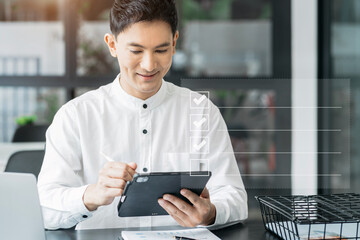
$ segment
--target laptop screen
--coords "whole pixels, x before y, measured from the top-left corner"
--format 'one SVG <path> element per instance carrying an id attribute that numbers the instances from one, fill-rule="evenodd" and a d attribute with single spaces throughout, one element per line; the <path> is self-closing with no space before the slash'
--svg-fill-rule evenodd
<path id="1" fill-rule="evenodd" d="M 41 210 L 35 176 L 31 174 L 15 173 L 0 173 L 0 239 L 15 240 L 23 239 L 38 240 L 45 240 L 45 234 Z"/>

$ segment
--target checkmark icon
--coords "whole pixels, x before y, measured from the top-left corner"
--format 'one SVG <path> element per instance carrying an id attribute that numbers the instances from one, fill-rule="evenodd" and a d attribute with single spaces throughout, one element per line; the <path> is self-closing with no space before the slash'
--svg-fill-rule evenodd
<path id="1" fill-rule="evenodd" d="M 200 95 L 202 96 L 198 98 L 194 98 L 193 100 L 196 105 L 198 105 L 202 103 L 206 98 L 206 96 L 204 95 Z"/>
<path id="2" fill-rule="evenodd" d="M 200 150 L 205 146 L 207 142 L 205 140 L 201 140 L 203 141 L 199 144 L 194 144 L 194 146 L 195 150 L 199 151 Z"/>
<path id="3" fill-rule="evenodd" d="M 198 121 L 194 121 L 193 123 L 196 127 L 200 127 L 206 122 L 206 118 L 203 117 L 202 119 Z"/>
<path id="4" fill-rule="evenodd" d="M 190 124 L 190 131 L 195 131 L 199 132 L 200 131 L 205 132 L 209 131 L 209 114 L 191 114 L 190 117 L 189 126 Z M 205 138 L 200 138 L 202 139 L 197 140 L 197 142 L 199 142 Z"/>

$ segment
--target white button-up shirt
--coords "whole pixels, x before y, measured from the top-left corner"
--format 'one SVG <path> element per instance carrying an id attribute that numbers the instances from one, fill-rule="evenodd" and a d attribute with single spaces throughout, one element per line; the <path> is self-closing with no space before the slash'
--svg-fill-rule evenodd
<path id="1" fill-rule="evenodd" d="M 117 205 L 120 198 L 115 198 L 112 204 L 100 207 L 95 211 L 89 212 L 85 206 L 82 199 L 86 187 L 97 182 L 99 171 L 107 161 L 100 153 L 104 153 L 116 161 L 138 163 L 137 172 L 161 172 L 211 170 L 212 176 L 207 184 L 211 201 L 216 206 L 216 215 L 215 226 L 242 220 L 247 218 L 247 195 L 235 160 L 226 125 L 217 107 L 207 98 L 199 94 L 164 81 L 156 94 L 145 100 L 138 99 L 126 93 L 119 84 L 119 75 L 113 82 L 98 89 L 84 94 L 68 102 L 57 113 L 46 134 L 46 151 L 41 171 L 38 180 L 38 187 L 45 225 L 47 229 L 68 228 L 77 224 L 77 229 L 141 227 L 150 226 L 178 225 L 170 216 L 137 217 L 123 218 L 117 216 Z"/>

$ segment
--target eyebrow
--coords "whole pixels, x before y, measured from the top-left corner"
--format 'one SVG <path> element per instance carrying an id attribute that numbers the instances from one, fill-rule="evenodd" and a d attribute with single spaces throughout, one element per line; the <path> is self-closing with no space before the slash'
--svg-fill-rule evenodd
<path id="1" fill-rule="evenodd" d="M 135 43 L 131 42 L 133 43 L 128 43 L 127 45 L 135 47 L 145 48 L 145 47 L 139 44 Z M 163 43 L 161 44 L 156 46 L 155 48 L 159 48 L 166 47 L 170 46 L 170 43 L 166 42 L 167 43 Z"/>

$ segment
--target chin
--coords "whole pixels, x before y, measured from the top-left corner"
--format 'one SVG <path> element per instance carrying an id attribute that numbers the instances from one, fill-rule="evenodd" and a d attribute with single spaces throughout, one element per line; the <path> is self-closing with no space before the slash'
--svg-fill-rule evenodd
<path id="1" fill-rule="evenodd" d="M 138 85 L 138 89 L 142 92 L 150 93 L 159 90 L 157 89 L 161 86 L 161 82 L 157 81 L 155 82 L 143 82 L 139 87 Z"/>
<path id="2" fill-rule="evenodd" d="M 148 93 L 153 93 L 157 92 L 158 88 L 157 90 L 157 87 L 151 88 L 140 88 L 142 87 L 138 88 L 139 93 L 140 92 L 150 94 Z"/>

